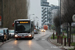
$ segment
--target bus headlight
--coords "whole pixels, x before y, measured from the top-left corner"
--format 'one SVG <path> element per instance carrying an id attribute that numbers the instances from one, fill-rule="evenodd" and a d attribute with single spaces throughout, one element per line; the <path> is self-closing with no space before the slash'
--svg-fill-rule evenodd
<path id="1" fill-rule="evenodd" d="M 30 37 L 33 35 L 29 34 L 29 38 Z"/>
<path id="2" fill-rule="evenodd" d="M 15 35 L 15 37 L 18 37 L 18 35 Z"/>

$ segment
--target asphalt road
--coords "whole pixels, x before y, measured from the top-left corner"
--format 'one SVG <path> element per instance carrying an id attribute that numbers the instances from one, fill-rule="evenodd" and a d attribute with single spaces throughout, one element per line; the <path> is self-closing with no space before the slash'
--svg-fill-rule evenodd
<path id="1" fill-rule="evenodd" d="M 45 32 L 40 32 L 40 34 L 35 34 L 34 39 L 30 40 L 31 39 L 26 40 L 28 39 L 17 40 L 13 40 L 4 44 L 0 47 L 0 50 L 62 50 L 50 43 L 46 40 L 48 36 L 49 37 L 52 33 L 53 32 L 47 31 Z"/>

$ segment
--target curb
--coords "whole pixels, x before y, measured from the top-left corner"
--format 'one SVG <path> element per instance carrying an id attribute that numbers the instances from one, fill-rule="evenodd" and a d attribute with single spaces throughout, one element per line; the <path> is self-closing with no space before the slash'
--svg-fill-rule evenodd
<path id="1" fill-rule="evenodd" d="M 51 35 L 47 38 L 47 41 L 58 47 L 59 45 L 53 43 L 53 41 L 52 43 L 50 39 Z M 62 48 L 59 49 L 66 50 L 68 49 Z"/>
<path id="2" fill-rule="evenodd" d="M 2 42 L 0 43 L 0 47 L 4 44 L 9 42 L 13 40 L 14 39 L 9 39 L 11 40 L 8 40 L 4 42 Z"/>
<path id="3" fill-rule="evenodd" d="M 0 48 L 3 44 L 4 43 L 0 43 Z"/>

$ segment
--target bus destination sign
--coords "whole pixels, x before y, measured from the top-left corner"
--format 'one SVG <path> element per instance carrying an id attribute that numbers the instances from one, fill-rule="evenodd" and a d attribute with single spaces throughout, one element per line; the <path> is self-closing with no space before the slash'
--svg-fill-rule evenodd
<path id="1" fill-rule="evenodd" d="M 29 22 L 21 21 L 19 22 L 22 23 L 27 23 Z"/>

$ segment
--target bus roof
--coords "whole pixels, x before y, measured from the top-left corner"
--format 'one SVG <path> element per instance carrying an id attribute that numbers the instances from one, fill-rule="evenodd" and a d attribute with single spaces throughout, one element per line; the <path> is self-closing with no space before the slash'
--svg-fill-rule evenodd
<path id="1" fill-rule="evenodd" d="M 17 19 L 14 21 L 19 21 L 28 20 L 29 21 L 31 19 Z"/>

